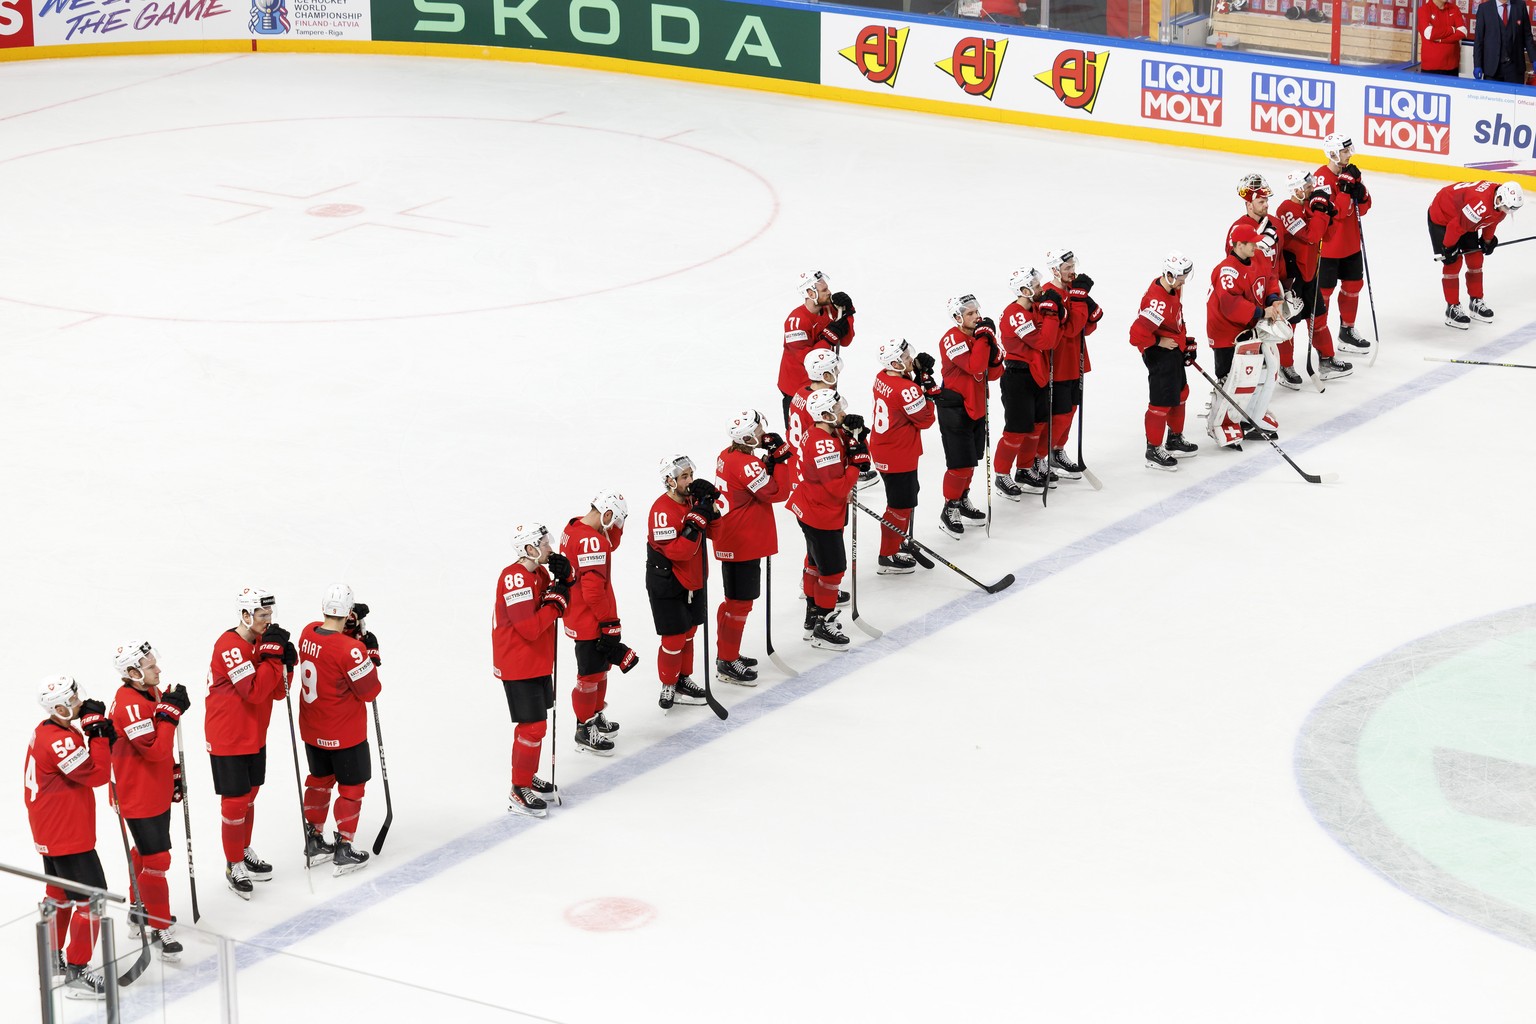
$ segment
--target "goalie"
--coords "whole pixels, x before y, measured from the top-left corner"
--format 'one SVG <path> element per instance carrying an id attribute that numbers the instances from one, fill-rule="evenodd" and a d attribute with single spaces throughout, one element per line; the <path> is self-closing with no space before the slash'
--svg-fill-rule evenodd
<path id="1" fill-rule="evenodd" d="M 1207 432 L 1218 445 L 1240 450 L 1243 437 L 1269 441 L 1278 436 L 1278 422 L 1266 411 L 1278 381 L 1281 363 L 1278 344 L 1290 335 L 1281 283 L 1273 277 L 1270 262 L 1253 260 L 1261 236 L 1253 226 L 1238 223 L 1229 236 L 1232 252 L 1213 269 L 1207 308 L 1207 332 L 1214 352 L 1215 372 L 1227 392 L 1242 405 L 1248 421 L 1261 427 L 1244 429 L 1244 418 L 1220 396 L 1213 396 L 1207 422 Z"/>

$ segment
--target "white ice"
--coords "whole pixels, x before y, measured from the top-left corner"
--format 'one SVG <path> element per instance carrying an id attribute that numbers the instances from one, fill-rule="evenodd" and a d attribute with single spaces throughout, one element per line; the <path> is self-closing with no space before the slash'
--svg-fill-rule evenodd
<path id="1" fill-rule="evenodd" d="M 362 56 L 196 55 L 12 63 L 1 66 L 0 427 L 0 636 L 9 696 L 0 745 L 17 763 L 36 719 L 32 680 L 61 671 L 110 698 L 109 647 L 129 635 L 148 637 L 198 702 L 185 721 L 203 928 L 284 950 L 239 974 L 243 1019 L 515 1019 L 464 1003 L 415 1004 L 415 990 L 298 963 L 298 955 L 572 1024 L 603 1021 L 1530 1021 L 1536 990 L 1529 949 L 1437 911 L 1357 862 L 1314 821 L 1298 791 L 1292 751 L 1307 711 L 1361 664 L 1446 625 L 1529 602 L 1528 477 L 1533 448 L 1527 371 L 1431 365 L 1425 355 L 1536 361 L 1531 249 L 1509 248 L 1488 260 L 1495 325 L 1448 330 L 1422 220 L 1437 183 L 1369 173 L 1377 208 L 1365 223 L 1384 354 L 1324 394 L 1279 394 L 1284 448 L 1309 472 L 1339 472 L 1340 484 L 1309 486 L 1265 444 L 1218 454 L 1192 419 L 1201 454 L 1172 475 L 1142 468 L 1145 373 L 1125 334 L 1141 293 L 1171 246 L 1195 258 L 1194 325 L 1245 171 L 1286 172 L 1273 162 L 634 77 L 515 64 Z M 779 333 L 799 270 L 823 268 L 860 308 L 843 391 L 866 407 L 877 341 L 897 335 L 930 350 L 946 326 L 944 299 L 971 290 L 997 315 L 1011 270 L 1060 245 L 1078 250 L 1105 311 L 1087 384 L 1084 451 L 1105 489 L 1063 484 L 1046 508 L 996 499 L 992 537 L 939 538 L 939 439 L 929 437 L 918 533 L 975 576 L 1021 580 L 991 600 L 942 567 L 913 578 L 876 577 L 870 521 L 861 524 L 860 610 L 888 635 L 841 656 L 810 651 L 798 638 L 798 530 L 782 513 L 773 635 L 803 676 L 719 689 L 733 716 L 658 708 L 638 521 L 659 490 L 652 467 L 673 450 L 712 461 L 728 414 L 754 404 L 776 419 Z M 297 631 L 338 579 L 371 604 L 384 655 L 382 715 L 396 817 L 384 855 L 349 879 L 301 878 L 287 722 L 278 708 L 254 841 L 278 873 L 245 904 L 222 885 L 217 810 L 201 742 L 205 662 L 241 585 L 275 590 L 279 621 Z M 603 485 L 626 492 L 636 521 L 617 560 L 620 609 L 642 667 L 609 683 L 620 754 L 601 762 L 571 748 L 570 648 L 562 650 L 557 775 L 568 801 L 539 824 L 505 814 L 511 727 L 488 660 L 490 606 L 514 518 L 564 523 Z M 28 915 L 38 887 L 0 876 L 5 1018 L 36 1013 Z M 188 961 L 141 1019 L 213 1020 L 209 942 L 189 936 Z M 609 896 L 644 902 L 655 918 L 627 932 L 574 928 L 566 911 Z M 36 868 L 18 786 L 0 829 L 0 862 Z M 116 827 L 101 799 L 99 847 L 112 885 L 127 885 Z M 172 909 L 190 921 L 178 814 Z M 377 773 L 366 798 L 361 838 L 370 841 L 384 814 Z M 744 650 L 763 657 L 760 603 Z"/>

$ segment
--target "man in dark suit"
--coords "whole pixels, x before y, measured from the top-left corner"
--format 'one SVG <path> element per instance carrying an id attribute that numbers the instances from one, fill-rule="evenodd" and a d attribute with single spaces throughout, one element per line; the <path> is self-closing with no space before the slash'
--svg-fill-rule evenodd
<path id="1" fill-rule="evenodd" d="M 1474 53 L 1474 78 L 1524 83 L 1527 73 L 1526 56 L 1536 63 L 1536 40 L 1532 36 L 1531 20 L 1525 0 L 1484 0 L 1476 10 Z"/>

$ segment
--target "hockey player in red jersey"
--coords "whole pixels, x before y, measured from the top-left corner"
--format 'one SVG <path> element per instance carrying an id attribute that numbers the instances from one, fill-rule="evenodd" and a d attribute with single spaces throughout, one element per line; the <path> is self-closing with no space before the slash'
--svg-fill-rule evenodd
<path id="1" fill-rule="evenodd" d="M 183 947 L 174 935 L 167 872 L 171 864 L 170 816 L 172 803 L 182 800 L 184 782 L 175 769 L 176 730 L 181 716 L 191 704 L 185 686 L 178 685 L 161 692 L 158 657 L 148 641 L 135 640 L 117 645 L 112 659 L 121 682 L 112 706 L 111 719 L 118 741 L 111 746 L 116 806 L 134 840 L 130 858 L 153 944 L 164 962 L 179 962 Z M 146 927 L 143 920 L 132 923 Z"/>
<path id="2" fill-rule="evenodd" d="M 1469 328 L 1472 318 L 1491 323 L 1494 313 L 1484 302 L 1482 265 L 1485 257 L 1493 252 L 1499 242 L 1494 232 L 1505 216 L 1523 207 L 1523 191 L 1516 182 L 1479 181 L 1456 183 L 1442 188 L 1431 203 L 1428 213 L 1428 227 L 1435 259 L 1443 264 L 1442 287 L 1446 301 L 1445 324 L 1463 330 Z M 1465 260 L 1466 278 L 1469 302 L 1465 310 L 1460 304 L 1459 274 Z"/>
<path id="3" fill-rule="evenodd" d="M 549 710 L 554 706 L 554 670 L 560 618 L 568 607 L 573 570 L 566 556 L 552 551 L 549 531 L 542 523 L 526 523 L 513 526 L 512 541 L 517 558 L 500 572 L 493 612 L 492 645 L 494 676 L 501 681 L 514 729 L 508 811 L 535 817 L 546 817 L 547 808 L 562 803 L 558 787 L 535 774 L 539 766 Z"/>
<path id="4" fill-rule="evenodd" d="M 1233 232 L 1233 251 L 1213 269 L 1207 307 L 1207 333 L 1214 351 L 1216 377 L 1231 384 L 1226 389 L 1242 403 L 1251 421 L 1262 425 L 1247 434 L 1258 439 L 1272 438 L 1279 424 L 1266 411 L 1277 379 L 1278 354 L 1273 343 L 1284 337 L 1283 327 L 1261 338 L 1254 330 L 1263 321 L 1283 326 L 1285 310 L 1278 283 L 1266 276 L 1266 266 L 1253 260 L 1259 239 L 1258 233 L 1252 226 L 1240 225 Z M 1243 418 L 1218 396 L 1212 399 L 1207 431 L 1218 444 L 1242 450 L 1240 443 L 1245 434 Z"/>
<path id="5" fill-rule="evenodd" d="M 778 552 L 773 506 L 787 498 L 794 469 L 789 445 L 781 435 L 765 431 L 766 421 L 757 410 L 744 410 L 732 416 L 726 425 L 730 443 L 717 457 L 715 474 L 721 515 L 711 528 L 715 558 L 720 560 L 723 598 L 716 615 L 716 670 L 721 679 L 744 686 L 757 685 L 756 659 L 741 655 L 740 646 L 749 613 L 762 588 L 762 559 Z"/>
<path id="6" fill-rule="evenodd" d="M 832 292 L 828 277 L 820 271 L 808 271 L 799 275 L 798 286 L 800 301 L 785 318 L 778 386 L 782 396 L 785 421 L 788 430 L 790 401 L 807 380 L 803 373 L 806 357 L 812 350 L 829 348 L 835 351 L 853 343 L 855 310 L 851 299 L 846 292 Z"/>
<path id="7" fill-rule="evenodd" d="M 1266 178 L 1257 172 L 1241 176 L 1236 191 L 1245 204 L 1244 213 L 1229 228 L 1226 241 L 1226 252 L 1229 256 L 1233 250 L 1233 235 L 1238 225 L 1249 224 L 1258 232 L 1259 238 L 1253 260 L 1254 264 L 1263 268 L 1264 275 L 1283 287 L 1284 275 L 1283 247 L 1280 222 L 1271 212 L 1272 190 Z M 1299 387 L 1300 377 L 1294 369 L 1294 337 L 1287 337 L 1277 344 L 1280 361 L 1280 372 L 1283 380 L 1294 380 Z"/>
<path id="8" fill-rule="evenodd" d="M 608 737 L 620 728 L 604 716 L 608 668 L 616 665 L 625 674 L 639 662 L 636 654 L 622 642 L 622 629 L 611 580 L 613 554 L 621 542 L 628 509 L 623 494 L 603 489 L 593 498 L 586 515 L 569 520 L 561 534 L 560 551 L 571 563 L 575 576 L 564 621 L 565 634 L 574 640 L 577 680 L 570 699 L 577 724 L 575 735 L 576 749 L 611 757 L 615 743 Z"/>
<path id="9" fill-rule="evenodd" d="M 37 726 L 30 741 L 24 767 L 24 795 L 34 847 L 43 859 L 43 872 L 58 878 L 105 890 L 106 880 L 96 849 L 96 813 L 94 789 L 109 782 L 111 774 L 110 748 L 116 737 L 102 701 L 80 699 L 75 681 L 65 675 L 42 679 L 36 690 L 38 702 L 48 717 Z M 105 978 L 89 966 L 99 926 L 86 893 L 50 884 L 46 888 L 46 898 L 58 908 L 52 922 L 52 946 L 63 951 L 66 994 L 70 997 L 100 999 L 105 997 Z"/>
<path id="10" fill-rule="evenodd" d="M 924 369 L 919 370 L 906 340 L 892 339 L 881 344 L 878 353 L 881 368 L 874 380 L 872 408 L 873 424 L 867 442 L 872 463 L 883 479 L 887 503 L 882 519 L 888 526 L 882 528 L 878 572 L 887 575 L 911 574 L 920 563 L 929 569 L 934 565 L 904 538 L 910 531 L 919 493 L 918 462 L 923 450 L 921 432 L 936 423 L 934 399 L 941 390 L 933 376 L 934 358 L 928 353 L 917 354 Z"/>
<path id="11" fill-rule="evenodd" d="M 1330 197 L 1314 192 L 1314 180 L 1310 171 L 1288 173 L 1285 183 L 1286 198 L 1280 203 L 1276 212 L 1282 239 L 1282 280 L 1288 293 L 1295 296 L 1298 307 L 1288 318 L 1294 332 L 1303 324 L 1308 325 L 1309 337 L 1320 358 L 1318 373 L 1322 381 L 1347 376 L 1352 372 L 1352 364 L 1336 357 L 1330 332 L 1314 328 L 1318 307 L 1317 275 L 1322 241 L 1337 210 Z M 1292 364 L 1281 368 L 1280 385 L 1299 391 L 1302 381 Z"/>
<path id="12" fill-rule="evenodd" d="M 299 727 L 306 749 L 309 771 L 304 790 L 304 818 L 313 831 L 322 832 L 329 813 L 334 815 L 335 827 L 332 859 L 337 876 L 365 866 L 370 854 L 352 847 L 359 820 L 366 783 L 371 780 L 371 756 L 368 738 L 368 709 L 381 691 L 376 638 L 369 644 L 346 632 L 357 605 L 351 587 L 337 583 L 328 589 L 321 603 L 322 621 L 309 623 L 302 632 L 298 646 L 301 693 Z M 332 789 L 337 793 L 332 809 Z"/>
<path id="13" fill-rule="evenodd" d="M 1010 275 L 1009 286 L 1016 297 L 1004 310 L 1000 332 L 1005 366 L 999 387 L 1004 411 L 1004 426 L 994 454 L 995 485 L 1004 496 L 1019 501 L 1024 493 L 1041 494 L 1059 478 L 1048 467 L 1050 448 L 1051 363 L 1066 317 L 1065 303 L 1043 301 L 1040 274 L 1035 268 L 1019 268 Z M 1086 318 L 1086 306 L 1077 306 L 1080 315 Z"/>
<path id="14" fill-rule="evenodd" d="M 694 636 L 708 614 L 702 589 L 706 567 L 704 544 L 711 525 L 718 517 L 718 489 L 708 480 L 695 480 L 695 466 L 688 456 L 679 454 L 663 458 L 658 469 L 664 491 L 653 504 L 648 518 L 646 588 L 659 641 L 657 663 L 661 689 L 657 703 L 665 713 L 675 705 L 700 706 L 706 703 L 706 692 L 691 679 L 695 654 Z"/>
<path id="15" fill-rule="evenodd" d="M 970 501 L 969 492 L 975 469 L 986 453 L 986 425 L 990 382 L 1002 376 L 1003 356 L 993 320 L 980 315 L 976 297 L 969 294 L 948 299 L 947 308 L 953 323 L 940 340 L 942 389 L 936 400 L 940 437 L 947 462 L 942 486 L 945 502 L 939 522 L 947 536 L 958 539 L 965 533 L 965 521 L 985 520 L 987 516 Z"/>
<path id="16" fill-rule="evenodd" d="M 275 597 L 264 589 L 246 587 L 236 597 L 239 624 L 219 634 L 212 653 L 209 672 L 209 690 L 205 703 L 205 745 L 209 754 L 214 788 L 220 799 L 221 838 L 226 866 L 226 880 L 231 890 L 247 901 L 254 894 L 253 882 L 270 880 L 272 868 L 251 849 L 255 800 L 264 782 L 267 758 L 266 738 L 274 703 L 286 699 L 288 678 L 298 659 L 288 631 L 274 623 Z M 331 856 L 332 849 L 317 832 L 307 838 L 308 856 Z"/>
<path id="17" fill-rule="evenodd" d="M 788 443 L 798 459 L 802 442 L 812 425 L 812 421 L 806 413 L 806 400 L 815 391 L 836 388 L 842 368 L 842 361 L 836 350 L 818 349 L 808 353 L 805 358 L 805 368 L 806 380 L 792 398 L 786 418 Z"/>
<path id="18" fill-rule="evenodd" d="M 1149 286 L 1141 301 L 1140 309 L 1130 328 L 1130 343 L 1140 351 L 1149 378 L 1149 404 L 1144 420 L 1146 444 L 1145 463 L 1149 468 L 1173 471 L 1178 469 L 1178 459 L 1196 456 L 1199 447 L 1183 437 L 1188 390 L 1185 367 L 1197 358 L 1196 340 L 1187 332 L 1182 307 L 1182 291 L 1194 264 L 1177 249 L 1164 258 L 1161 274 Z"/>
<path id="19" fill-rule="evenodd" d="M 1052 276 L 1041 291 L 1041 304 L 1065 310 L 1065 316 L 1059 321 L 1053 362 L 1054 385 L 1051 389 L 1053 405 L 1049 430 L 1042 432 L 1042 441 L 1050 446 L 1049 467 L 1052 475 L 1067 480 L 1080 480 L 1084 468 L 1066 453 L 1065 447 L 1075 415 L 1083 394 L 1083 375 L 1092 369 L 1085 341 L 1096 329 L 1103 312 L 1090 295 L 1094 282 L 1090 276 L 1077 272 L 1077 259 L 1073 250 L 1059 249 L 1046 253 L 1046 268 Z"/>
<path id="20" fill-rule="evenodd" d="M 1328 307 L 1335 288 L 1340 286 L 1338 346 L 1347 352 L 1364 353 L 1369 351 L 1371 341 L 1361 336 L 1355 328 L 1364 273 L 1363 240 L 1361 218 L 1371 209 L 1372 199 L 1361 179 L 1360 169 L 1351 162 L 1354 154 L 1353 140 L 1336 131 L 1324 139 L 1325 163 L 1314 174 L 1317 190 L 1333 202 L 1337 211 L 1323 239 L 1318 279 L 1320 294 L 1315 329 L 1319 338 L 1328 331 Z"/>
<path id="21" fill-rule="evenodd" d="M 813 424 L 803 442 L 798 476 L 786 500 L 786 507 L 797 517 L 806 540 L 807 552 L 803 580 L 807 603 L 803 638 L 819 649 L 845 650 L 851 642 L 842 629 L 837 609 L 839 586 L 848 565 L 843 535 L 849 499 L 862 468 L 871 462 L 864 439 L 862 417 L 844 415 L 841 396 L 834 390 L 820 390 L 808 397 L 805 409 Z"/>

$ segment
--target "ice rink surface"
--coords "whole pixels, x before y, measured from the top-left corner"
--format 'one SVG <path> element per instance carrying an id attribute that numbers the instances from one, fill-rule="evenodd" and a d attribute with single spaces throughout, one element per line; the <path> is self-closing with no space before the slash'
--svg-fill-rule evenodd
<path id="1" fill-rule="evenodd" d="M 1422 223 L 1437 183 L 1366 172 L 1376 206 L 1364 224 L 1383 349 L 1374 369 L 1274 401 L 1286 452 L 1339 484 L 1309 486 L 1264 443 L 1217 453 L 1196 421 L 1207 388 L 1194 378 L 1191 430 L 1203 451 L 1171 475 L 1142 468 L 1145 372 L 1125 333 L 1143 290 L 1173 246 L 1197 261 L 1187 300 L 1195 332 L 1244 171 L 1281 179 L 1291 165 L 627 76 L 526 65 L 369 56 L 196 55 L 0 64 L 0 193 L 7 201 L 0 269 L 0 471 L 4 478 L 0 641 L 10 657 L 3 743 L 20 767 L 42 674 L 73 673 L 91 696 L 111 698 L 110 647 L 144 635 L 196 701 L 185 722 L 203 927 L 247 941 L 239 983 L 245 1021 L 314 1015 L 400 1020 L 421 986 L 560 1022 L 819 1021 L 1515 1022 L 1536 1014 L 1536 732 L 1530 599 L 1530 371 L 1430 364 L 1425 356 L 1536 362 L 1536 246 L 1502 249 L 1487 261 L 1492 324 L 1449 330 Z M 839 657 L 798 640 L 799 530 L 780 512 L 773 635 L 801 676 L 766 671 L 757 690 L 716 685 L 732 716 L 658 708 L 639 519 L 660 490 L 652 467 L 673 450 L 711 464 L 731 412 L 755 405 L 776 421 L 780 332 L 799 270 L 823 268 L 860 308 L 841 391 L 867 412 L 877 342 L 895 335 L 935 351 L 949 295 L 971 291 L 997 316 L 1011 269 L 1073 247 L 1105 310 L 1086 387 L 1084 451 L 1105 489 L 1064 483 L 1049 503 L 995 501 L 993 536 L 939 537 L 939 439 L 928 438 L 918 534 L 976 576 L 1020 580 L 990 599 L 941 566 L 916 577 L 876 577 L 871 522 L 861 522 L 860 611 L 887 634 Z M 200 738 L 206 661 L 243 585 L 274 590 L 280 622 L 297 632 L 339 579 L 370 604 L 383 651 L 381 708 L 396 818 L 383 856 L 348 879 L 303 878 L 285 715 L 275 714 L 254 842 L 278 873 L 245 904 L 220 879 L 218 814 Z M 603 485 L 625 491 L 634 518 L 616 562 L 620 609 L 641 668 L 609 683 L 619 756 L 599 761 L 571 747 L 571 648 L 562 644 L 557 775 L 567 802 L 541 823 L 505 814 L 511 727 L 488 661 L 490 607 L 515 518 L 563 524 Z M 213 1020 L 213 945 L 189 933 L 187 962 L 130 1002 L 129 1020 Z M 0 878 L 5 1005 L 37 1005 L 26 919 L 37 887 Z M 36 868 L 18 786 L 0 832 L 0 861 Z M 115 822 L 100 798 L 100 848 L 111 884 L 127 885 Z M 410 1019 L 519 1019 L 465 1001 L 424 1006 Z M 358 838 L 370 843 L 384 814 L 377 770 Z M 172 910 L 190 921 L 178 823 Z M 760 602 L 743 651 L 763 658 Z M 1530 208 L 1500 231 L 1507 241 L 1536 225 Z"/>

